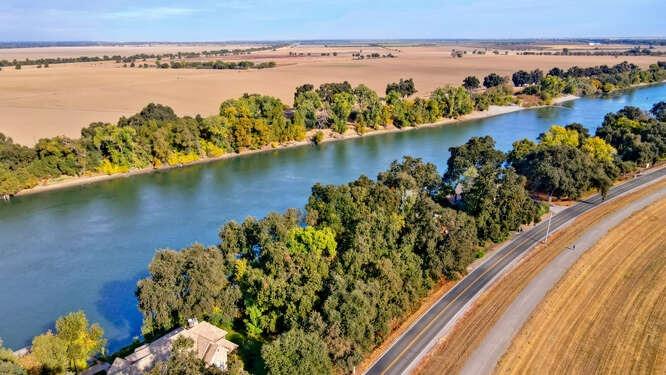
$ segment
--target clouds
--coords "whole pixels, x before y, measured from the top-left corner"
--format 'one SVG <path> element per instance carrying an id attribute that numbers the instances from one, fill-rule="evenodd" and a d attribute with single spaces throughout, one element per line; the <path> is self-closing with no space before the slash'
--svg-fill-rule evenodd
<path id="1" fill-rule="evenodd" d="M 555 2 L 524 0 L 503 1 L 491 0 L 229 0 L 222 1 L 202 0 L 188 2 L 171 0 L 99 0 L 82 2 L 78 0 L 1 0 L 0 5 L 0 40 L 113 40 L 136 41 L 164 40 L 177 41 L 313 39 L 414 38 L 519 38 L 542 37 L 629 36 L 666 36 L 666 30 L 661 15 L 666 14 L 666 2 L 651 0 L 586 0 L 562 0 Z"/>

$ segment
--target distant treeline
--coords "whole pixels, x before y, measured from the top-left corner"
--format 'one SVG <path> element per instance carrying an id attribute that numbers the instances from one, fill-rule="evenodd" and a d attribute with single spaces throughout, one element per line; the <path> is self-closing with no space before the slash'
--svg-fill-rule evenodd
<path id="1" fill-rule="evenodd" d="M 183 324 L 193 316 L 234 331 L 241 363 L 252 373 L 291 374 L 296 367 L 303 373 L 349 373 L 401 323 L 441 281 L 458 279 L 466 273 L 466 267 L 491 244 L 501 242 L 523 225 L 535 222 L 547 211 L 547 206 L 531 198 L 533 194 L 574 199 L 595 188 L 604 196 L 617 176 L 666 157 L 666 102 L 654 105 L 651 115 L 631 106 L 607 115 L 594 137 L 580 123 L 553 127 L 539 136 L 538 141 L 518 140 L 508 154 L 497 150 L 491 137 L 474 137 L 458 147 L 451 147 L 446 170 L 442 175 L 433 164 L 409 157 L 394 163 L 374 180 L 364 176 L 343 185 L 314 185 L 304 210 L 289 209 L 285 214 L 272 213 L 260 219 L 250 217 L 240 223 L 231 221 L 221 226 L 219 243 L 208 248 L 197 244 L 179 251 L 158 250 L 149 267 L 149 276 L 139 281 L 136 294 L 144 318 L 142 330 L 149 339 Z"/>
<path id="2" fill-rule="evenodd" d="M 219 56 L 242 55 L 260 51 L 271 50 L 284 46 L 282 45 L 270 45 L 272 46 L 253 47 L 241 49 L 225 49 L 197 52 L 184 52 L 157 54 L 144 54 L 144 53 L 127 56 L 116 55 L 92 56 L 85 56 L 64 58 L 60 57 L 54 58 L 48 58 L 15 60 L 0 60 L 0 67 L 25 65 L 23 66 L 40 65 L 48 67 L 51 64 L 74 63 L 100 62 L 113 61 L 117 63 L 135 63 L 138 61 L 145 61 L 149 59 L 159 60 L 166 59 L 172 60 L 179 59 Z"/>
<path id="3" fill-rule="evenodd" d="M 526 51 L 517 53 L 520 55 L 552 55 L 575 56 L 652 56 L 665 56 L 666 52 L 654 50 L 650 48 L 644 48 L 637 47 L 624 51 L 620 51 L 602 50 L 604 49 L 589 51 L 591 50 L 577 51 L 573 51 L 565 47 L 562 51 Z"/>
<path id="4" fill-rule="evenodd" d="M 474 76 L 466 77 L 463 86 L 445 86 L 434 90 L 428 98 L 408 98 L 417 92 L 413 80 L 405 79 L 387 85 L 384 98 L 363 84 L 353 87 L 347 82 L 321 84 L 317 89 L 309 83 L 296 88 L 293 107 L 289 108 L 277 98 L 254 94 L 222 102 L 218 115 L 207 117 L 178 117 L 171 108 L 157 104 L 150 104 L 139 113 L 128 118 L 121 117 L 116 124 L 96 122 L 82 129 L 80 138 L 74 139 L 62 136 L 40 139 L 33 148 L 15 144 L 9 137 L 0 134 L 0 195 L 8 196 L 44 181 L 62 176 L 81 176 L 101 173 L 110 174 L 125 172 L 134 169 L 186 164 L 201 159 L 304 140 L 308 130 L 313 130 L 312 142 L 318 143 L 324 138 L 323 128 L 344 134 L 351 125 L 359 135 L 370 129 L 381 129 L 388 126 L 409 127 L 461 116 L 476 110 L 483 111 L 491 105 L 506 105 L 520 102 L 513 94 L 512 78 L 516 86 L 524 86 L 522 93 L 538 96 L 545 103 L 562 94 L 593 94 L 606 92 L 640 83 L 658 82 L 666 79 L 665 63 L 661 62 L 644 71 L 632 64 L 622 63 L 613 67 L 573 68 L 566 71 L 555 68 L 545 75 L 541 71 L 517 72 L 511 77 L 502 77 L 494 73 L 483 78 L 484 91 L 478 90 L 481 81 Z"/>
<path id="5" fill-rule="evenodd" d="M 263 69 L 276 67 L 276 63 L 273 61 L 257 63 L 250 61 L 231 61 L 227 62 L 218 60 L 218 61 L 199 62 L 197 61 L 173 61 L 169 63 L 164 63 L 160 65 L 161 68 L 182 69 L 235 69 L 239 70 L 252 69 Z"/>

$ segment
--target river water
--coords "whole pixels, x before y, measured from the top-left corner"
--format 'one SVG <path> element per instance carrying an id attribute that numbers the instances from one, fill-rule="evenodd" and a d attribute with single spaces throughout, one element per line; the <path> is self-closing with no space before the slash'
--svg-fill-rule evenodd
<path id="1" fill-rule="evenodd" d="M 366 137 L 344 141 L 265 152 L 194 166 L 16 198 L 7 203 L 0 203 L 0 336 L 8 347 L 18 348 L 28 344 L 33 336 L 53 326 L 55 317 L 83 308 L 90 320 L 102 323 L 112 351 L 129 342 L 140 333 L 141 317 L 136 308 L 134 293 L 136 281 L 144 275 L 156 248 L 180 248 L 196 242 L 215 244 L 219 227 L 229 219 L 241 220 L 247 216 L 264 216 L 267 212 L 305 206 L 312 185 L 317 182 L 337 184 L 347 182 L 363 174 L 373 177 L 396 159 L 410 155 L 435 163 L 442 172 L 449 154 L 447 148 L 466 142 L 471 136 L 492 135 L 500 149 L 509 150 L 513 141 L 524 137 L 534 139 L 551 125 L 579 122 L 592 129 L 599 125 L 605 114 L 627 105 L 649 109 L 654 102 L 666 99 L 666 84 L 630 90 L 607 98 L 585 98 L 554 107 L 521 111 L 485 119 L 438 127 Z"/>

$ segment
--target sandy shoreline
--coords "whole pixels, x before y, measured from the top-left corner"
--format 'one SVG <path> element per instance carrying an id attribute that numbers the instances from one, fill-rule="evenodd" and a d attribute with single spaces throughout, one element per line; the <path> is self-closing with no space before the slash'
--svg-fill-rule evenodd
<path id="1" fill-rule="evenodd" d="M 23 196 L 90 184 L 116 179 L 184 167 L 200 164 L 209 163 L 221 160 L 275 150 L 312 145 L 311 138 L 318 130 L 312 130 L 307 133 L 305 141 L 291 142 L 275 147 L 266 147 L 261 149 L 244 151 L 237 153 L 229 153 L 215 158 L 206 158 L 181 166 L 166 166 L 156 168 L 152 167 L 132 170 L 128 172 L 109 175 L 99 175 L 72 177 L 64 177 L 18 192 L 15 196 Z M 410 127 L 398 128 L 392 127 L 376 130 L 370 130 L 361 135 L 350 129 L 345 134 L 337 134 L 325 128 L 325 139 L 320 143 L 325 143 L 363 137 L 393 133 L 440 126 L 487 118 L 537 107 L 522 107 L 518 105 L 509 106 L 491 106 L 485 111 L 476 111 L 458 118 L 444 120 L 439 122 Z M 573 95 L 566 95 L 555 99 L 551 105 L 555 105 L 580 98 Z"/>

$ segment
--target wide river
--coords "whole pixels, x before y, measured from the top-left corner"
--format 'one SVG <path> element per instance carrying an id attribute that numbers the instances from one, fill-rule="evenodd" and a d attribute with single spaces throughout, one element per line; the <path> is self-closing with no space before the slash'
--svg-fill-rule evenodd
<path id="1" fill-rule="evenodd" d="M 157 248 L 180 248 L 196 242 L 215 244 L 219 227 L 228 220 L 240 220 L 250 215 L 260 217 L 271 211 L 281 211 L 291 207 L 302 208 L 306 202 L 312 185 L 317 182 L 336 184 L 347 182 L 363 174 L 374 177 L 394 160 L 408 154 L 435 163 L 442 172 L 449 154 L 447 148 L 464 143 L 472 136 L 491 135 L 500 149 L 506 150 L 519 138 L 535 138 L 553 124 L 579 122 L 592 129 L 599 125 L 605 114 L 630 104 L 648 110 L 655 101 L 666 100 L 666 84 L 626 91 L 608 98 L 586 98 L 566 103 L 562 106 L 521 111 L 490 118 L 437 127 L 367 137 L 315 146 L 306 146 L 248 155 L 200 165 L 16 198 L 7 203 L 0 203 L 0 335 L 8 347 L 17 348 L 27 345 L 33 336 L 53 326 L 55 317 L 83 308 L 91 321 L 100 322 L 105 330 L 111 351 L 139 336 L 141 321 L 134 295 L 136 281 L 146 275 L 146 268 Z"/>

